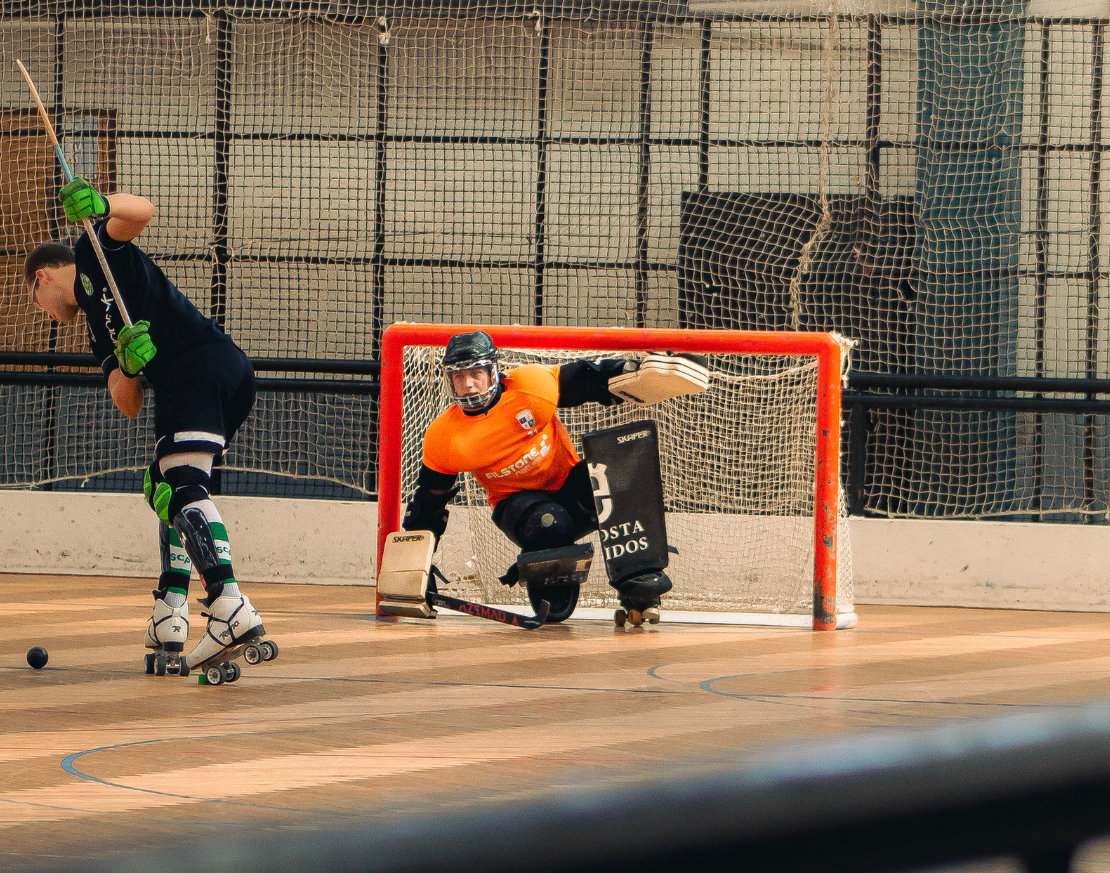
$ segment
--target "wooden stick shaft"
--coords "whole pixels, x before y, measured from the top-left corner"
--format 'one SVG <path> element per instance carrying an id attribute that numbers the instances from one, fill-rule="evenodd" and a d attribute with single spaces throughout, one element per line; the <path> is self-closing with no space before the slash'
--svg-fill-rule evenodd
<path id="1" fill-rule="evenodd" d="M 109 286 L 110 291 L 126 326 L 132 326 L 132 322 L 105 257 L 104 253 L 94 230 L 92 220 L 87 217 L 82 220 L 82 224 L 92 244 L 98 260 Z M 50 141 L 60 162 L 68 182 L 72 182 L 73 174 L 64 157 L 52 124 L 35 85 L 22 61 L 17 58 L 16 62 L 29 88 L 34 101 L 38 109 Z"/>

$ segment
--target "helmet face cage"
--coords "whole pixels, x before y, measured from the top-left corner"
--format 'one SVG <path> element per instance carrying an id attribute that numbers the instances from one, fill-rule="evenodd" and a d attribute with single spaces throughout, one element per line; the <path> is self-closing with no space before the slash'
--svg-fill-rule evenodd
<path id="1" fill-rule="evenodd" d="M 490 405 L 496 395 L 500 375 L 496 359 L 482 359 L 462 362 L 444 366 L 444 372 L 448 394 L 457 405 L 465 411 L 482 411 Z M 463 395 L 458 395 L 453 378 L 453 374 L 479 368 L 484 369 L 489 377 L 489 386 L 484 391 Z"/>

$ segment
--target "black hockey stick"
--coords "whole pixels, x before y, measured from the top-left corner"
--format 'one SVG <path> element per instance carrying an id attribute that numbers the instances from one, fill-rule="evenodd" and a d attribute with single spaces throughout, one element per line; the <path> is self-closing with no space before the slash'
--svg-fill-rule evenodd
<path id="1" fill-rule="evenodd" d="M 542 601 L 533 619 L 521 614 L 440 594 L 434 584 L 435 577 L 449 585 L 449 580 L 433 565 L 431 569 L 432 578 L 429 585 L 426 598 L 430 606 L 442 606 L 466 614 L 495 621 L 513 626 L 531 630 L 539 627 L 545 622 L 550 610 L 548 601 Z"/>

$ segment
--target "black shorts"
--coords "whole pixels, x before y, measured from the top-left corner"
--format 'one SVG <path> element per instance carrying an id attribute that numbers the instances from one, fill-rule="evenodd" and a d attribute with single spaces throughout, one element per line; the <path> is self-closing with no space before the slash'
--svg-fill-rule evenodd
<path id="1" fill-rule="evenodd" d="M 256 398 L 256 384 L 254 371 L 246 355 L 232 342 L 212 342 L 192 349 L 174 359 L 173 375 L 161 381 L 154 391 L 154 421 L 157 459 L 181 452 L 211 452 L 217 463 L 238 429 L 249 415 Z"/>

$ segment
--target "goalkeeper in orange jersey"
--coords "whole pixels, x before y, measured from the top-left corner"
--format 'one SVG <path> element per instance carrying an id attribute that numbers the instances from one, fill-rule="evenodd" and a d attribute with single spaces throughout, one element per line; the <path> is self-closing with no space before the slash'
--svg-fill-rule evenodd
<path id="1" fill-rule="evenodd" d="M 624 608 L 640 612 L 660 606 L 660 596 L 673 587 L 665 572 L 668 554 L 654 422 L 638 422 L 595 434 L 604 444 L 606 435 L 629 430 L 621 441 L 623 457 L 609 456 L 609 448 L 598 449 L 603 456 L 581 460 L 556 410 L 594 402 L 604 405 L 626 402 L 648 403 L 706 389 L 709 374 L 702 361 L 685 356 L 650 355 L 642 362 L 619 359 L 575 362 L 554 366 L 528 364 L 502 372 L 499 351 L 486 333 L 477 331 L 452 337 L 441 360 L 452 405 L 432 422 L 424 435 L 423 460 L 417 486 L 402 521 L 405 531 L 431 530 L 437 543 L 446 530 L 449 516 L 447 505 L 458 490 L 457 476 L 470 471 L 487 493 L 494 522 L 523 553 L 500 580 L 510 586 L 525 577 L 533 605 L 538 603 L 528 578 L 533 553 L 565 548 L 599 528 L 599 512 L 607 572 Z M 577 600 L 577 586 L 548 586 L 541 593 L 551 604 L 549 622 L 569 617 Z M 627 483 L 628 488 L 610 488 L 616 482 Z M 613 476 L 618 466 L 625 475 Z"/>

